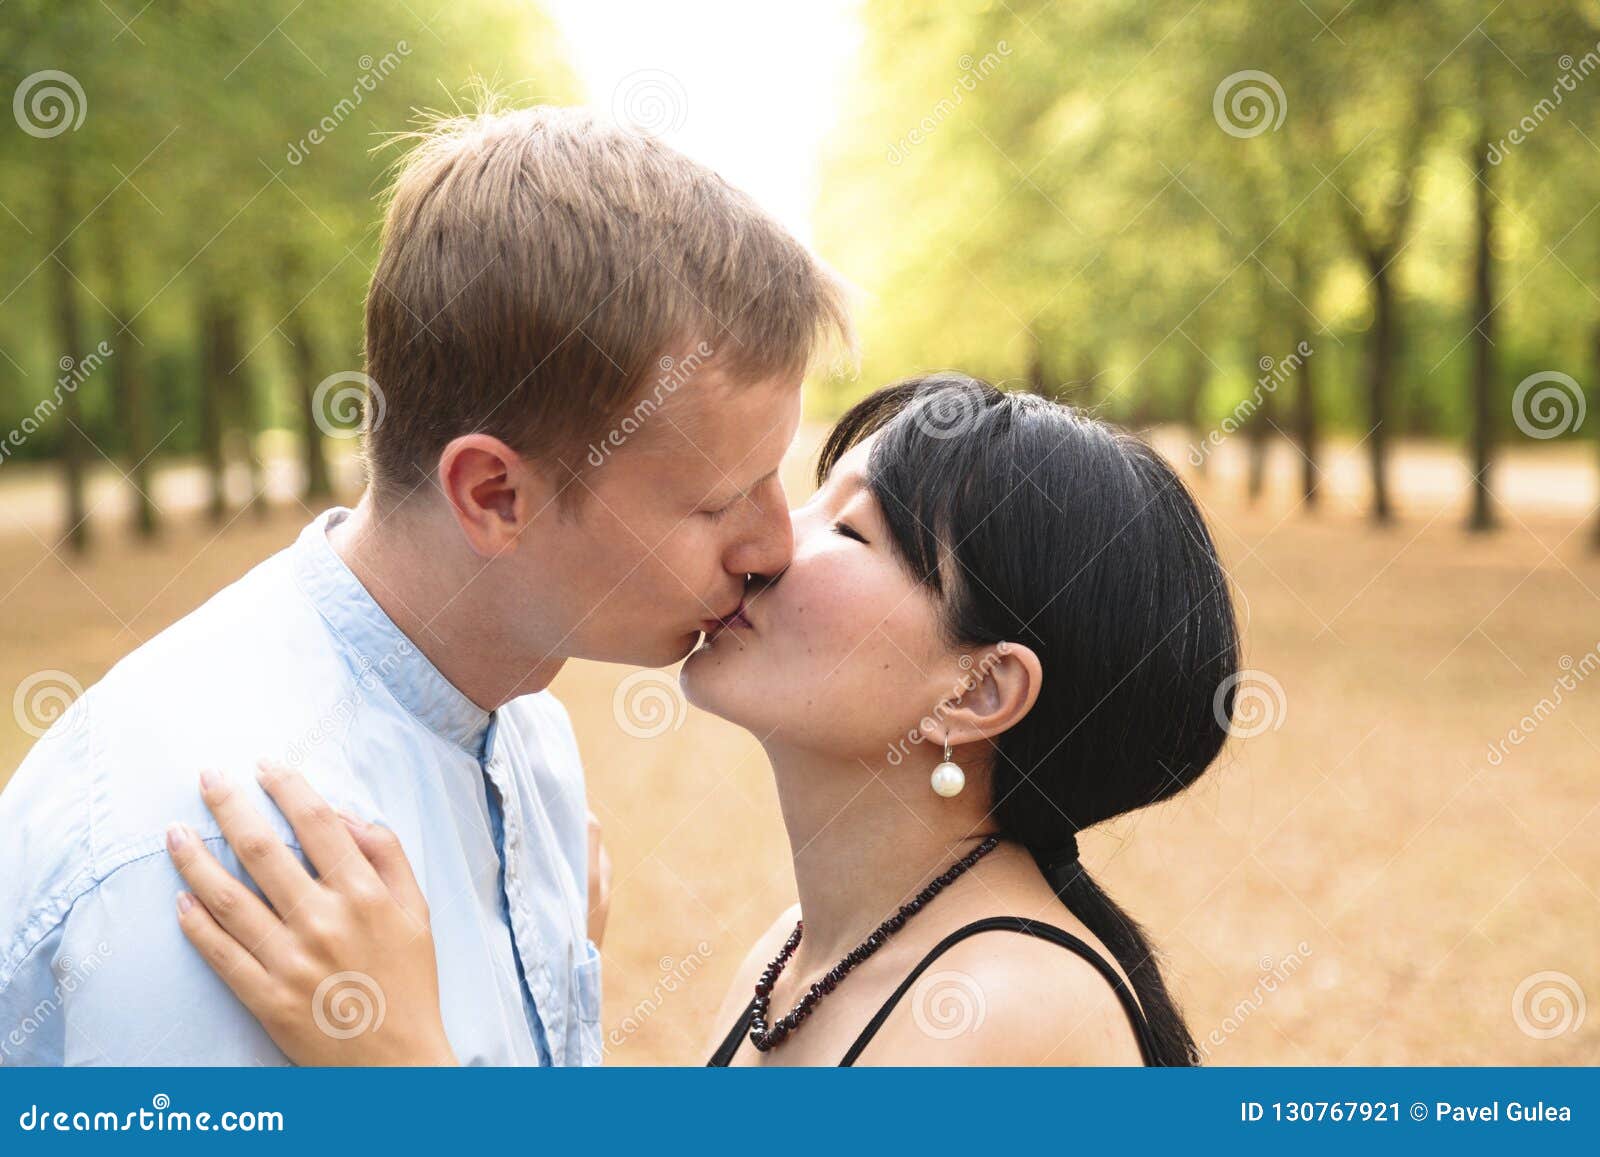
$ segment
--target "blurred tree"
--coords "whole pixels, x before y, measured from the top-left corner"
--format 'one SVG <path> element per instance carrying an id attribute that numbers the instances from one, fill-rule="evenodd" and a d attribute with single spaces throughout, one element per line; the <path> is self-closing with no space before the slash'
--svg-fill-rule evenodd
<path id="1" fill-rule="evenodd" d="M 85 346 L 77 275 L 74 271 L 76 248 L 72 242 L 76 229 L 73 163 L 68 149 L 60 149 L 50 167 L 55 210 L 52 216 L 50 273 L 53 286 L 57 344 L 65 352 L 60 357 L 61 381 L 70 383 L 61 393 L 60 414 L 67 427 L 62 433 L 61 460 L 66 497 L 66 527 L 64 539 L 73 551 L 80 553 L 87 549 L 90 533 L 85 487 L 85 475 L 89 447 L 78 380 Z"/>
<path id="2" fill-rule="evenodd" d="M 1590 150 L 1600 151 L 1600 84 L 1592 80 L 1600 7 L 1568 0 L 1532 0 L 1515 11 L 1462 0 L 1313 0 L 1287 5 L 1256 0 L 957 3 L 934 14 L 908 0 L 869 0 L 852 115 L 835 140 L 818 215 L 818 246 L 867 292 L 862 324 L 869 378 L 952 364 L 1076 401 L 1139 424 L 1175 419 L 1189 428 L 1198 469 L 1221 432 L 1246 432 L 1246 487 L 1259 493 L 1267 450 L 1285 433 L 1300 450 L 1299 497 L 1315 507 L 1328 426 L 1350 431 L 1367 458 L 1373 521 L 1389 522 L 1398 510 L 1388 459 L 1397 436 L 1459 433 L 1472 460 L 1471 524 L 1492 524 L 1492 457 L 1510 399 L 1503 380 L 1529 345 L 1568 350 L 1574 324 L 1600 335 L 1600 245 L 1590 212 L 1600 193 Z M 1505 134 L 1532 116 L 1571 119 L 1565 133 L 1546 127 L 1505 166 Z M 1586 271 L 1553 311 L 1522 306 L 1561 267 Z M 1560 112 L 1535 111 L 1560 61 L 1584 77 L 1563 89 Z M 1600 336 L 1583 351 L 1600 386 Z"/>
<path id="3" fill-rule="evenodd" d="M 515 103 L 570 100 L 576 88 L 547 15 L 521 0 L 465 0 L 428 15 L 406 0 L 352 0 L 334 13 L 284 0 L 253 4 L 190 0 L 150 6 L 10 0 L 0 32 L 0 62 L 12 91 L 32 86 L 40 94 L 13 131 L 0 133 L 0 271 L 6 278 L 0 321 L 0 369 L 19 373 L 0 390 L 0 420 L 18 424 L 53 390 L 36 386 L 28 368 L 84 356 L 104 333 L 110 362 L 62 393 L 59 412 L 11 456 L 58 456 L 74 545 L 82 546 L 88 533 L 87 475 L 101 455 L 126 463 L 137 533 L 154 533 L 153 470 L 163 452 L 199 452 L 207 474 L 207 504 L 213 517 L 227 519 L 229 462 L 249 473 L 252 503 L 260 510 L 267 480 L 265 428 L 295 428 L 303 498 L 320 502 L 331 492 L 333 474 L 311 402 L 318 380 L 360 366 L 361 300 L 370 274 L 386 160 L 374 147 L 412 127 L 421 107 L 456 105 L 478 78 L 516 77 L 503 94 Z"/>
<path id="4" fill-rule="evenodd" d="M 331 497 L 332 487 L 322 430 L 317 421 L 315 389 L 318 369 L 325 364 L 315 336 L 315 322 L 302 299 L 290 301 L 288 287 L 302 285 L 304 277 L 304 259 L 297 245 L 286 240 L 280 248 L 279 284 L 284 290 L 276 306 L 282 309 L 282 332 L 292 351 L 291 373 L 294 383 L 300 425 L 301 461 L 304 478 L 302 501 L 313 504 Z"/>
<path id="5" fill-rule="evenodd" d="M 1477 125 L 1467 162 L 1475 175 L 1474 200 L 1474 248 L 1471 301 L 1472 343 L 1470 462 L 1472 467 L 1471 503 L 1467 526 L 1475 533 L 1490 530 L 1496 524 L 1491 500 L 1491 457 L 1494 435 L 1493 387 L 1496 374 L 1494 360 L 1495 264 L 1492 247 L 1496 211 L 1489 137 L 1493 113 L 1490 91 L 1492 83 L 1485 58 L 1486 46 L 1481 42 L 1472 50 L 1475 66 L 1474 119 Z"/>
<path id="6" fill-rule="evenodd" d="M 153 452 L 145 363 L 142 355 L 143 343 L 139 336 L 128 255 L 131 245 L 124 220 L 126 213 L 123 200 L 112 198 L 103 213 L 99 250 L 105 278 L 110 286 L 110 311 L 122 321 L 118 353 L 113 356 L 112 381 L 117 404 L 116 419 L 125 436 L 126 475 L 133 493 L 133 530 L 142 539 L 154 538 L 158 527 L 157 508 L 153 498 L 151 459 Z"/>

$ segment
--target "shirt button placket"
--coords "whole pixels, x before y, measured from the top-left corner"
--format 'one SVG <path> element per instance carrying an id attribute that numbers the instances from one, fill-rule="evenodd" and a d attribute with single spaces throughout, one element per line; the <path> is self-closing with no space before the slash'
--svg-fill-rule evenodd
<path id="1" fill-rule="evenodd" d="M 492 757 L 485 766 L 500 795 L 504 843 L 504 875 L 513 942 L 521 960 L 522 968 L 537 1014 L 542 1022 L 554 1055 L 561 1054 L 557 1038 L 561 1028 L 560 1010 L 551 1006 L 547 992 L 544 1000 L 540 1000 L 540 990 L 545 987 L 534 982 L 540 966 L 536 939 L 524 900 L 520 870 L 523 822 L 520 802 L 498 757 Z"/>

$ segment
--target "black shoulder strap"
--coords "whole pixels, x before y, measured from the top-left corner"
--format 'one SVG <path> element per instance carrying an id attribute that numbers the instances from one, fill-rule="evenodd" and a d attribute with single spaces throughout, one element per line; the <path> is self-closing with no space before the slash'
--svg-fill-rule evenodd
<path id="1" fill-rule="evenodd" d="M 707 1067 L 727 1067 L 743 1041 L 748 1035 L 749 1027 L 754 1011 L 754 998 L 752 1000 L 711 1059 L 707 1063 Z"/>
<path id="2" fill-rule="evenodd" d="M 1154 1040 L 1147 1022 L 1135 998 L 1115 969 L 1084 941 L 1057 927 L 1016 917 L 991 917 L 968 924 L 952 933 L 933 948 L 888 999 L 854 1043 L 840 1063 L 844 1067 L 852 1066 L 885 1022 L 899 1002 L 923 973 L 936 959 L 961 940 L 988 931 L 1001 930 L 1030 935 L 1047 940 L 1073 952 L 1093 965 L 1114 989 L 1122 1004 L 1138 1039 L 1142 1056 L 1147 1066 L 1155 1064 Z"/>

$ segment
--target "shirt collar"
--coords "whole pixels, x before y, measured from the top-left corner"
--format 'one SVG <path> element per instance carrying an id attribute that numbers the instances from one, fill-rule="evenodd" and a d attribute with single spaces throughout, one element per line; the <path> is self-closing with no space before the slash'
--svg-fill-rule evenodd
<path id="1" fill-rule="evenodd" d="M 485 759 L 491 716 L 455 687 L 393 622 L 330 545 L 326 532 L 350 515 L 348 508 L 336 507 L 321 514 L 303 529 L 290 552 L 296 581 L 333 632 L 349 650 L 359 683 L 365 687 L 381 685 L 424 726 L 479 759 Z"/>

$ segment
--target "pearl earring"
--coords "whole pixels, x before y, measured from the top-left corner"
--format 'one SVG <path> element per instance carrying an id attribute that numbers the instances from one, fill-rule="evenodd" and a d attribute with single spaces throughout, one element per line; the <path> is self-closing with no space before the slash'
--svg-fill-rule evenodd
<path id="1" fill-rule="evenodd" d="M 946 739 L 944 746 L 944 760 L 933 769 L 930 780 L 933 791 L 941 797 L 950 798 L 960 794 L 965 786 L 965 775 L 961 767 L 952 761 L 950 742 Z"/>

